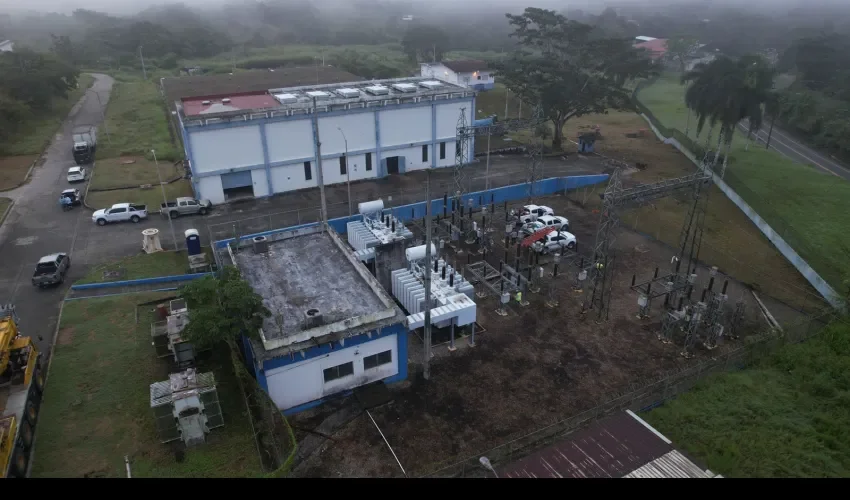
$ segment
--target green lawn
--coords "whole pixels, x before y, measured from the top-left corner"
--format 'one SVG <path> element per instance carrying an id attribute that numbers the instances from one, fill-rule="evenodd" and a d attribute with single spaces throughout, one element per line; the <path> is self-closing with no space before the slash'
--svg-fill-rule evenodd
<path id="1" fill-rule="evenodd" d="M 149 184 L 158 186 L 160 178 L 166 181 L 182 176 L 183 171 L 182 166 L 176 166 L 171 162 L 158 162 L 159 168 L 159 176 L 154 162 L 141 156 L 137 157 L 125 156 L 121 157 L 98 160 L 95 165 L 95 174 L 91 181 L 90 189 L 103 189 L 123 187 L 136 187 Z"/>
<path id="2" fill-rule="evenodd" d="M 766 151 L 755 142 L 745 151 L 746 136 L 738 131 L 735 136 L 725 180 L 825 279 L 837 289 L 842 289 L 841 281 L 850 275 L 850 237 L 845 229 L 850 226 L 850 213 L 842 209 L 844 202 L 850 198 L 850 183 L 813 167 L 797 163 L 773 151 Z M 640 91 L 639 99 L 666 128 L 684 132 L 688 124 L 688 113 L 683 101 L 684 89 L 675 77 L 668 76 Z M 697 141 L 693 116 L 690 122 L 689 137 Z M 702 133 L 703 142 L 708 132 L 707 124 Z"/>
<path id="3" fill-rule="evenodd" d="M 89 475 L 112 477 L 125 477 L 124 455 L 129 456 L 133 477 L 259 477 L 262 471 L 245 404 L 234 375 L 229 353 L 226 349 L 214 350 L 209 359 L 201 362 L 200 371 L 214 371 L 226 426 L 214 430 L 208 435 L 206 444 L 186 450 L 183 463 L 176 462 L 170 445 L 160 444 L 150 407 L 149 384 L 167 379 L 169 371 L 167 362 L 156 357 L 150 342 L 149 328 L 153 305 L 139 307 L 136 324 L 136 304 L 167 298 L 160 293 L 71 301 L 65 303 L 37 431 L 32 477 L 78 477 Z"/>
<path id="4" fill-rule="evenodd" d="M 10 198 L 0 197 L 0 221 L 3 221 L 6 214 L 6 211 L 13 201 Z"/>
<path id="5" fill-rule="evenodd" d="M 124 155 L 142 156 L 152 160 L 151 149 L 155 149 L 159 162 L 172 162 L 182 158 L 174 144 L 170 134 L 165 105 L 156 85 L 151 81 L 139 80 L 116 80 L 106 110 L 106 121 L 110 135 L 108 141 L 105 134 L 99 138 L 97 157 L 98 161 Z"/>
<path id="6" fill-rule="evenodd" d="M 90 271 L 85 277 L 76 282 L 76 284 L 85 284 L 156 277 L 180 275 L 185 274 L 189 268 L 186 251 L 164 251 L 151 254 L 140 254 L 97 266 Z M 212 262 L 212 256 L 206 248 L 210 262 Z"/>
<path id="7" fill-rule="evenodd" d="M 804 343 L 782 347 L 756 366 L 740 372 L 719 375 L 706 380 L 687 393 L 643 416 L 652 425 L 693 456 L 704 461 L 708 468 L 727 477 L 847 477 L 850 472 L 850 402 L 850 327 L 845 324 L 832 324 L 818 336 Z"/>
<path id="8" fill-rule="evenodd" d="M 141 188 L 106 191 L 89 191 L 86 197 L 86 203 L 94 209 L 107 208 L 114 204 L 127 202 L 147 205 L 149 212 L 158 211 L 163 199 L 162 191 L 157 184 L 149 188 Z M 184 179 L 165 185 L 166 199 L 171 200 L 177 197 L 195 197 L 189 180 Z M 160 215 L 151 213 L 151 217 Z"/>
<path id="9" fill-rule="evenodd" d="M 30 121 L 18 127 L 15 134 L 6 141 L 0 145 L 0 156 L 16 156 L 41 154 L 66 117 L 73 106 L 79 100 L 94 81 L 94 77 L 89 74 L 81 74 L 78 79 L 79 88 L 69 91 L 65 99 L 58 98 L 53 100 L 49 111 L 32 117 Z"/>

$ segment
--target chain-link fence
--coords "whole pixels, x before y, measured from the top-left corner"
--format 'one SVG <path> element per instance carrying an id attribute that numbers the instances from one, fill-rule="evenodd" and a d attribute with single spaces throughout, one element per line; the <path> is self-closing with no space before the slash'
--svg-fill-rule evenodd
<path id="1" fill-rule="evenodd" d="M 830 312 L 815 316 L 808 316 L 789 324 L 785 324 L 781 333 L 770 330 L 758 336 L 749 337 L 746 345 L 720 355 L 662 379 L 638 388 L 633 388 L 591 409 L 555 422 L 530 433 L 513 438 L 498 446 L 472 455 L 465 459 L 453 463 L 445 462 L 430 467 L 426 477 L 483 477 L 492 473 L 482 467 L 479 461 L 480 457 L 487 457 L 492 465 L 497 467 L 506 465 L 555 442 L 599 419 L 628 409 L 636 412 L 649 410 L 686 391 L 708 376 L 713 374 L 742 369 L 752 364 L 784 344 L 801 342 L 814 336 L 831 321 L 848 321 Z"/>

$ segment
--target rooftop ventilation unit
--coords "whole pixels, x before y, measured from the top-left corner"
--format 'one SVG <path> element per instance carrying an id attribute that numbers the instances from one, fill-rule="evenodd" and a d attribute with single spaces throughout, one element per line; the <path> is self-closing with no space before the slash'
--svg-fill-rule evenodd
<path id="1" fill-rule="evenodd" d="M 360 96 L 360 92 L 356 89 L 352 88 L 341 88 L 336 90 L 337 94 L 344 98 L 356 98 Z"/>
<path id="2" fill-rule="evenodd" d="M 297 94 L 287 93 L 279 93 L 277 94 L 273 94 L 275 99 L 282 104 L 288 104 L 297 102 L 298 98 Z"/>
<path id="3" fill-rule="evenodd" d="M 221 102 L 227 104 L 225 103 L 230 103 L 231 101 L 231 99 L 229 98 L 223 98 Z"/>
<path id="4" fill-rule="evenodd" d="M 392 85 L 392 88 L 397 91 L 405 93 L 411 93 L 416 91 L 417 89 L 414 84 L 406 83 L 398 83 Z"/>
<path id="5" fill-rule="evenodd" d="M 381 95 L 385 95 L 389 94 L 389 88 L 379 84 L 365 87 L 365 91 L 370 94 L 376 96 Z"/>
<path id="6" fill-rule="evenodd" d="M 320 326 L 324 323 L 323 316 L 319 310 L 314 308 L 306 310 L 305 315 L 304 330 L 314 328 Z"/>
<path id="7" fill-rule="evenodd" d="M 322 91 L 309 91 L 305 93 L 308 97 L 317 99 L 318 100 L 327 99 L 331 96 L 328 92 Z"/>
<path id="8" fill-rule="evenodd" d="M 269 247 L 268 239 L 264 236 L 257 236 L 252 239 L 252 243 L 253 249 L 255 254 L 259 254 L 268 253 Z"/>
<path id="9" fill-rule="evenodd" d="M 438 88 L 442 86 L 442 83 L 438 81 L 434 80 L 428 80 L 426 81 L 422 81 L 418 84 L 422 87 L 429 89 L 434 89 Z"/>
<path id="10" fill-rule="evenodd" d="M 204 100 L 203 102 L 202 100 L 202 105 L 210 105 L 211 103 L 211 101 L 209 100 Z"/>

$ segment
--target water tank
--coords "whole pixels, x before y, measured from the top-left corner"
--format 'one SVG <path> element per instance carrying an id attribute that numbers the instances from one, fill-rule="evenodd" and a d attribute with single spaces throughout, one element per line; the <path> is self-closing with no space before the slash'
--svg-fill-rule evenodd
<path id="1" fill-rule="evenodd" d="M 264 236 L 257 236 L 252 239 L 254 254 L 268 253 L 268 239 Z"/>
<path id="2" fill-rule="evenodd" d="M 358 203 L 358 210 L 359 214 L 365 215 L 370 214 L 381 212 L 384 208 L 383 200 L 379 199 L 372 201 Z"/>
<path id="3" fill-rule="evenodd" d="M 421 245 L 419 246 L 411 247 L 405 250 L 405 256 L 408 262 L 411 262 L 423 259 L 425 258 L 426 250 L 426 245 Z M 436 248 L 432 242 L 431 247 L 432 257 L 436 257 Z"/>
<path id="4" fill-rule="evenodd" d="M 198 255 L 202 253 L 200 240 L 199 233 L 196 229 L 187 229 L 184 233 L 185 238 L 189 256 Z"/>

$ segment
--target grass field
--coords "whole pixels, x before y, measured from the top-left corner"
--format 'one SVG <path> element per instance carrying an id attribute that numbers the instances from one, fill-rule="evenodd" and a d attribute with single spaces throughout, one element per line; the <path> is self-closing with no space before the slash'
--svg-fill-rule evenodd
<path id="1" fill-rule="evenodd" d="M 850 325 L 838 323 L 829 326 L 817 337 L 804 343 L 782 347 L 756 366 L 740 372 L 719 375 L 702 382 L 689 392 L 643 416 L 646 420 L 680 447 L 705 462 L 708 468 L 727 477 L 847 477 L 850 473 L 850 434 L 846 433 L 850 420 Z"/>
<path id="2" fill-rule="evenodd" d="M 98 161 L 125 155 L 140 156 L 152 159 L 150 149 L 155 149 L 157 157 L 161 162 L 171 162 L 182 159 L 171 137 L 164 103 L 155 83 L 149 80 L 116 80 L 106 110 L 106 122 L 111 135 L 108 142 L 104 136 L 99 142 L 97 156 Z"/>
<path id="3" fill-rule="evenodd" d="M 159 162 L 159 175 L 157 174 L 156 163 L 141 156 L 134 157 L 130 156 L 112 158 L 96 161 L 96 174 L 91 181 L 90 189 L 104 189 L 145 185 L 147 184 L 158 185 L 160 177 L 164 182 L 182 175 L 182 166 L 176 166 L 171 162 Z"/>
<path id="4" fill-rule="evenodd" d="M 127 202 L 147 205 L 149 212 L 158 211 L 163 199 L 162 191 L 157 184 L 149 188 L 124 189 L 108 191 L 90 191 L 86 197 L 86 203 L 94 209 L 107 208 L 114 204 Z M 165 185 L 166 196 L 167 200 L 185 196 L 193 198 L 194 194 L 188 180 L 183 179 L 170 184 Z"/>
<path id="5" fill-rule="evenodd" d="M 70 91 L 65 99 L 58 98 L 53 100 L 49 111 L 32 117 L 30 121 L 20 126 L 12 137 L 0 144 L 0 156 L 18 156 L 37 155 L 41 154 L 73 106 L 79 100 L 94 81 L 94 77 L 88 74 L 81 74 L 78 79 L 79 87 Z"/>
<path id="6" fill-rule="evenodd" d="M 40 157 L 37 153 L 33 155 L 28 155 L 0 157 L 0 191 L 13 189 L 22 183 L 28 171 L 35 161 Z"/>
<path id="7" fill-rule="evenodd" d="M 837 289 L 842 289 L 841 282 L 850 275 L 850 238 L 845 228 L 850 224 L 850 215 L 841 208 L 850 195 L 850 183 L 824 173 L 816 168 L 794 162 L 778 153 L 765 150 L 756 143 L 751 144 L 749 151 L 745 151 L 746 135 L 736 132 L 725 180 L 825 279 Z M 688 123 L 688 114 L 683 102 L 684 88 L 672 77 L 666 77 L 640 91 L 639 98 L 667 128 L 676 129 L 684 133 Z M 690 124 L 689 137 L 697 141 L 693 116 Z M 703 140 L 707 134 L 707 125 L 702 134 Z"/>
<path id="8" fill-rule="evenodd" d="M 0 197 L 0 221 L 4 221 L 4 216 L 6 213 L 6 211 L 13 201 L 9 199 L 10 198 Z"/>
<path id="9" fill-rule="evenodd" d="M 71 301 L 65 304 L 41 411 L 32 473 L 32 477 L 78 477 L 87 476 L 125 477 L 124 456 L 129 456 L 133 477 L 256 477 L 262 474 L 261 467 L 242 394 L 238 388 L 228 350 L 213 351 L 209 359 L 201 362 L 200 371 L 214 371 L 226 426 L 211 431 L 206 444 L 187 450 L 183 463 L 177 462 L 169 445 L 161 444 L 158 438 L 149 399 L 149 384 L 168 379 L 169 367 L 166 361 L 157 358 L 151 345 L 149 331 L 153 305 L 139 307 L 136 323 L 136 304 L 166 298 L 162 293 Z"/>
<path id="10" fill-rule="evenodd" d="M 83 278 L 76 282 L 76 284 L 98 283 L 102 282 L 126 280 L 155 277 L 181 275 L 186 273 L 188 269 L 187 255 L 185 251 L 164 251 L 151 254 L 141 254 L 124 258 L 116 261 L 96 266 Z M 213 256 L 209 255 L 211 262 Z M 104 276 L 105 271 L 108 275 Z"/>

